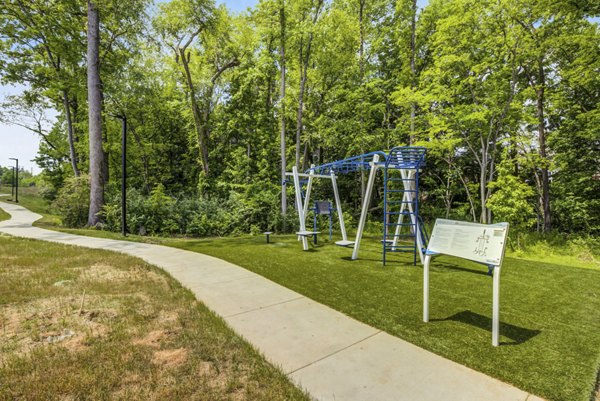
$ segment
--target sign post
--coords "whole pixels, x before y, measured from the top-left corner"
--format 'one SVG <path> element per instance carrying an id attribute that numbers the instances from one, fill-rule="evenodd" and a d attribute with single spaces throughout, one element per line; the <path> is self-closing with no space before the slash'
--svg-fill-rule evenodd
<path id="1" fill-rule="evenodd" d="M 429 243 L 424 260 L 423 315 L 423 322 L 429 322 L 429 268 L 432 258 L 439 255 L 448 255 L 462 258 L 487 265 L 490 273 L 493 277 L 492 337 L 492 346 L 499 346 L 499 318 L 500 286 L 500 274 L 508 230 L 508 223 L 501 223 L 489 225 L 442 219 L 437 219 Z"/>

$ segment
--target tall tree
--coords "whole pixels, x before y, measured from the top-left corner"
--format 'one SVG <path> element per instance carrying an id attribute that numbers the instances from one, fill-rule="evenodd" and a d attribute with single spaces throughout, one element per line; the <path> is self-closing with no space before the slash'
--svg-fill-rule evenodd
<path id="1" fill-rule="evenodd" d="M 7 44 L 6 53 L 8 57 L 4 58 L 2 76 L 4 80 L 29 86 L 51 99 L 56 110 L 62 111 L 66 126 L 70 163 L 75 176 L 80 175 L 76 145 L 76 136 L 72 111 L 79 82 L 76 76 L 83 58 L 83 41 L 80 29 L 84 15 L 78 2 L 63 0 L 50 3 L 46 1 L 34 0 L 25 2 L 20 0 L 9 0 L 0 9 L 0 29 L 3 33 L 2 41 Z"/>
<path id="2" fill-rule="evenodd" d="M 100 220 L 99 212 L 100 212 L 104 203 L 104 176 L 103 172 L 104 154 L 102 143 L 102 91 L 100 77 L 99 52 L 100 42 L 100 19 L 98 7 L 93 1 L 88 0 L 87 5 L 88 12 L 87 35 L 87 73 L 88 95 L 89 137 L 89 165 L 90 187 L 90 201 L 88 219 L 88 226 L 96 226 Z"/>
<path id="3" fill-rule="evenodd" d="M 286 55 L 285 51 L 286 35 L 285 0 L 281 0 L 281 4 L 279 10 L 280 40 L 279 50 L 280 58 L 280 128 L 280 160 L 281 182 L 281 212 L 284 217 L 287 213 L 287 201 L 286 172 L 287 168 L 286 155 L 286 131 L 285 108 L 286 76 Z"/>
<path id="4" fill-rule="evenodd" d="M 552 116 L 553 112 L 551 98 L 557 87 L 561 87 L 562 79 L 559 67 L 563 54 L 556 45 L 571 35 L 570 29 L 582 23 L 592 10 L 592 6 L 581 6 L 568 1 L 532 0 L 517 1 L 513 0 L 507 2 L 511 17 L 516 21 L 523 34 L 524 51 L 521 60 L 523 71 L 524 82 L 530 90 L 527 96 L 535 105 L 533 114 L 536 122 L 533 127 L 537 135 L 537 150 L 539 162 L 535 170 L 535 175 L 539 197 L 539 208 L 541 216 L 543 231 L 548 232 L 552 227 L 551 193 L 550 189 L 551 153 L 548 147 L 548 140 L 552 133 L 558 126 L 557 119 Z"/>
<path id="5" fill-rule="evenodd" d="M 195 0 L 191 1 L 173 0 L 160 5 L 161 12 L 154 21 L 155 26 L 165 42 L 173 50 L 176 64 L 181 67 L 181 71 L 191 107 L 199 151 L 199 159 L 205 176 L 209 175 L 209 156 L 210 120 L 214 105 L 214 96 L 221 77 L 226 71 L 240 65 L 240 60 L 231 45 L 229 16 L 225 8 L 215 9 L 213 0 Z"/>
<path id="6" fill-rule="evenodd" d="M 410 82 L 411 90 L 415 91 L 416 85 L 416 63 L 415 65 L 416 51 L 417 9 L 417 0 L 411 0 L 411 18 L 410 41 Z M 410 117 L 410 127 L 409 144 L 413 145 L 415 138 L 415 128 L 416 106 L 415 102 L 411 102 Z"/>
<path id="7" fill-rule="evenodd" d="M 502 10 L 502 6 L 495 7 L 493 3 L 468 0 L 455 0 L 445 4 L 441 18 L 438 22 L 432 45 L 436 62 L 424 72 L 424 84 L 420 96 L 429 101 L 429 137 L 436 138 L 446 136 L 460 139 L 454 152 L 470 155 L 467 165 L 475 165 L 477 173 L 480 220 L 483 224 L 491 222 L 491 212 L 486 204 L 492 193 L 490 182 L 494 181 L 502 141 L 518 126 L 518 115 L 515 111 L 514 102 L 517 89 L 519 66 L 518 62 L 520 38 L 514 28 L 514 23 Z M 493 13 L 496 18 L 492 21 L 485 16 Z M 498 64 L 498 59 L 507 60 Z"/>
<path id="8" fill-rule="evenodd" d="M 302 15 L 299 25 L 300 37 L 298 45 L 299 56 L 298 60 L 299 70 L 299 87 L 296 126 L 295 164 L 297 168 L 301 168 L 301 140 L 303 128 L 303 119 L 305 94 L 313 42 L 315 32 L 315 28 L 323 6 L 324 0 L 311 0 L 308 9 L 301 11 Z M 306 18 L 312 11 L 311 25 L 308 26 L 308 34 L 305 39 L 304 31 L 306 28 Z M 308 164 L 305 157 L 302 164 Z"/>

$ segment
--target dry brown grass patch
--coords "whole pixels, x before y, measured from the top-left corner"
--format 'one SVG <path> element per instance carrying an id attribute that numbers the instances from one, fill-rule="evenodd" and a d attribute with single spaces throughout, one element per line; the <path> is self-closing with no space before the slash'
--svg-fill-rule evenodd
<path id="1" fill-rule="evenodd" d="M 163 366 L 169 368 L 175 367 L 184 364 L 187 360 L 189 351 L 185 348 L 179 348 L 175 349 L 156 350 L 153 354 L 152 363 Z"/>
<path id="2" fill-rule="evenodd" d="M 118 282 L 137 281 L 149 281 L 163 284 L 166 284 L 166 280 L 164 276 L 157 273 L 142 266 L 136 266 L 130 269 L 124 270 L 109 264 L 103 263 L 97 263 L 87 267 L 79 268 L 80 274 L 77 280 L 80 282 L 110 282 L 114 283 Z"/>
<path id="3" fill-rule="evenodd" d="M 63 346 L 70 350 L 77 351 L 84 349 L 88 339 L 106 336 L 110 329 L 98 320 L 106 317 L 111 318 L 117 316 L 117 312 L 112 309 L 79 312 L 77 305 L 79 301 L 78 297 L 71 296 L 38 299 L 25 303 L 4 305 L 0 310 L 0 351 L 12 350 L 16 355 L 25 355 L 38 347 Z M 100 302 L 99 297 L 91 297 L 87 300 L 91 304 Z M 7 352 L 0 352 L 0 363 L 4 362 Z"/>

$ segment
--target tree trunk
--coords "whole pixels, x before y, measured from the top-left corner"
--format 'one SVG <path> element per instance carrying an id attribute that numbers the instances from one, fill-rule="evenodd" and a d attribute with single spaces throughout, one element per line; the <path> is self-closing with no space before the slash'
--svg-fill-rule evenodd
<path id="1" fill-rule="evenodd" d="M 365 0 L 359 0 L 359 33 L 360 37 L 359 54 L 359 77 L 360 81 L 361 93 L 361 104 L 364 100 L 362 98 L 364 87 L 363 89 L 364 75 L 364 40 L 364 14 Z M 366 189 L 366 173 L 364 170 L 360 170 L 361 194 L 361 205 L 364 201 Z M 360 119 L 360 123 L 361 135 L 364 135 L 364 115 L 361 110 Z M 361 153 L 365 153 L 363 148 L 361 148 Z M 360 109 L 363 110 L 362 103 Z"/>
<path id="2" fill-rule="evenodd" d="M 295 164 L 298 169 L 300 169 L 300 163 L 301 141 L 301 134 L 303 129 L 302 125 L 303 113 L 303 100 L 305 88 L 306 80 L 306 70 L 307 66 L 304 66 L 303 69 L 304 70 L 301 76 L 300 83 L 299 98 L 297 116 L 296 138 L 295 159 Z"/>
<path id="3" fill-rule="evenodd" d="M 88 8 L 87 53 L 87 74 L 88 96 L 89 122 L 89 165 L 90 187 L 90 201 L 88 219 L 88 226 L 94 226 L 98 224 L 100 220 L 98 213 L 100 212 L 104 202 L 104 198 L 103 187 L 104 183 L 103 176 L 103 168 L 104 154 L 102 146 L 102 122 L 101 118 L 102 94 L 100 81 L 99 60 L 99 43 L 100 39 L 99 30 L 99 12 L 96 4 L 89 0 L 87 3 Z"/>
<path id="4" fill-rule="evenodd" d="M 487 217 L 488 217 L 486 203 L 486 176 L 487 176 L 485 167 L 482 167 L 480 174 L 480 202 L 481 206 L 480 223 L 484 224 L 488 224 Z"/>
<path id="5" fill-rule="evenodd" d="M 73 170 L 75 177 L 80 177 L 80 172 L 77 164 L 78 160 L 74 144 L 74 132 L 69 102 L 67 91 L 63 89 L 62 93 L 63 97 L 63 104 L 65 111 L 65 116 L 67 124 L 68 143 L 69 145 L 70 159 Z"/>
<path id="6" fill-rule="evenodd" d="M 179 48 L 179 56 L 182 62 L 186 82 L 190 96 L 192 110 L 199 148 L 199 156 L 203 171 L 206 176 L 209 172 L 208 151 L 206 141 L 202 114 L 195 95 L 195 89 L 192 78 L 185 48 Z"/>
<path id="7" fill-rule="evenodd" d="M 280 62 L 281 66 L 280 91 L 280 123 L 281 127 L 280 136 L 280 147 L 281 169 L 281 211 L 282 215 L 287 215 L 287 202 L 286 171 L 286 137 L 285 133 L 286 129 L 285 122 L 285 99 L 286 77 L 285 54 L 285 23 L 284 0 L 281 1 L 280 16 Z"/>
<path id="8" fill-rule="evenodd" d="M 304 58 L 303 51 L 302 38 L 300 44 L 300 65 L 301 73 L 299 95 L 299 100 L 297 116 L 296 141 L 296 158 L 295 163 L 298 169 L 300 166 L 301 136 L 303 129 L 303 125 L 302 121 L 303 117 L 303 103 L 307 77 L 307 72 L 310 60 L 313 35 L 312 30 L 308 37 L 306 47 L 306 54 Z M 323 4 L 323 0 L 319 0 L 316 7 L 312 22 L 313 27 L 316 25 L 321 8 Z"/>
<path id="9" fill-rule="evenodd" d="M 412 0 L 411 30 L 410 51 L 411 51 L 410 58 L 411 82 L 411 89 L 414 91 L 416 84 L 416 69 L 415 64 L 416 42 L 416 24 L 417 4 L 417 0 Z M 416 105 L 411 101 L 410 122 L 410 126 L 409 145 L 413 145 L 415 138 L 414 139 L 415 128 Z"/>
<path id="10" fill-rule="evenodd" d="M 541 202 L 543 217 L 543 231 L 548 233 L 551 229 L 551 215 L 550 206 L 549 183 L 549 175 L 548 168 L 546 164 L 547 160 L 545 124 L 544 107 L 545 83 L 545 73 L 543 65 L 543 60 L 540 60 L 538 70 L 539 78 L 538 87 L 536 91 L 537 98 L 536 105 L 538 124 L 539 153 L 544 163 L 541 168 L 541 188 L 542 186 Z"/>

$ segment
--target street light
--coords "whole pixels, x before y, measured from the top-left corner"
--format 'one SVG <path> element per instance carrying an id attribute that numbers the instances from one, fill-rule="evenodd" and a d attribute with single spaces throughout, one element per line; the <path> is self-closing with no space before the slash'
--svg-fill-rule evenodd
<path id="1" fill-rule="evenodd" d="M 14 198 L 14 193 L 15 175 L 15 170 L 14 166 L 11 166 L 11 202 Z"/>
<path id="2" fill-rule="evenodd" d="M 15 202 L 18 203 L 18 185 L 19 173 L 18 158 L 8 158 L 11 160 L 15 160 L 16 162 L 16 166 L 14 170 L 13 171 L 13 179 L 15 191 L 14 196 L 15 194 Z M 16 180 L 15 178 L 16 175 Z"/>
<path id="3" fill-rule="evenodd" d="M 122 231 L 122 235 L 125 236 L 127 235 L 126 213 L 126 185 L 127 173 L 126 169 L 127 167 L 126 162 L 127 140 L 127 120 L 125 116 L 116 116 L 121 120 L 122 124 L 122 177 L 121 194 L 122 220 L 121 225 Z"/>
<path id="4" fill-rule="evenodd" d="M 126 136 L 127 132 L 127 120 L 125 114 L 121 115 L 109 114 L 114 118 L 121 120 L 122 126 L 122 167 L 121 198 L 121 211 L 122 219 L 121 223 L 122 235 L 125 236 L 127 235 L 126 215 L 126 181 L 127 177 L 126 164 L 127 138 Z"/>

